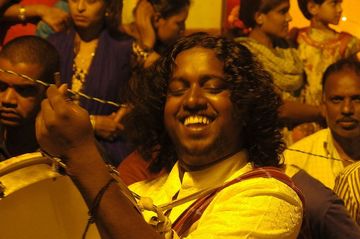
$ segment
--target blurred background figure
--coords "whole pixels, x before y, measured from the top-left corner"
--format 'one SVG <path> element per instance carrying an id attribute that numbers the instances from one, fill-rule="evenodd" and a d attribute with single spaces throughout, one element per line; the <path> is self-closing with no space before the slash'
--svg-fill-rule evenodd
<path id="1" fill-rule="evenodd" d="M 303 169 L 312 176 L 320 181 L 329 188 L 334 189 L 335 178 L 343 171 L 344 167 L 356 161 L 360 161 L 360 62 L 352 59 L 342 59 L 328 67 L 324 74 L 322 82 L 323 86 L 323 91 L 321 109 L 327 123 L 328 127 L 317 132 L 297 142 L 284 152 L 286 163 L 295 165 Z"/>
<path id="2" fill-rule="evenodd" d="M 290 145 L 299 138 L 299 133 L 302 137 L 310 134 L 304 130 L 298 133 L 301 128 L 294 128 L 298 125 L 307 122 L 321 122 L 323 119 L 318 107 L 304 103 L 304 88 L 305 84 L 303 66 L 295 48 L 290 47 L 286 40 L 288 33 L 288 29 L 289 23 L 292 19 L 289 13 L 290 5 L 289 0 L 267 0 L 263 1 L 257 0 L 241 0 L 240 4 L 239 17 L 246 27 L 250 29 L 248 37 L 243 37 L 235 38 L 238 42 L 247 46 L 272 76 L 277 91 L 282 97 L 284 104 L 279 111 L 279 115 L 283 122 L 284 126 L 283 134 L 287 144 Z"/>
<path id="3" fill-rule="evenodd" d="M 136 39 L 135 51 L 146 56 L 144 64 L 147 66 L 151 65 L 164 51 L 168 46 L 175 42 L 178 38 L 184 34 L 185 28 L 185 22 L 188 15 L 190 4 L 190 0 L 138 0 L 133 11 L 133 21 L 126 23 L 121 26 L 122 31 L 123 31 Z"/>
<path id="4" fill-rule="evenodd" d="M 35 34 L 43 38 L 47 38 L 47 37 L 55 32 L 46 22 L 42 21 L 40 21 L 37 25 Z M 69 12 L 68 1 L 66 0 L 58 0 L 54 5 L 54 7 L 62 10 L 67 13 Z"/>
<path id="5" fill-rule="evenodd" d="M 64 31 L 51 35 L 48 39 L 57 49 L 60 53 L 61 65 L 61 82 L 68 84 L 69 88 L 76 92 L 80 92 L 93 98 L 97 98 L 116 103 L 123 103 L 124 91 L 131 74 L 132 39 L 123 34 L 119 34 L 118 27 L 121 15 L 122 4 L 122 0 L 97 0 L 93 1 L 85 0 L 68 0 L 71 19 L 71 25 Z M 120 121 L 122 109 L 116 106 L 87 99 L 76 95 L 73 99 L 90 113 L 95 133 L 113 165 L 117 165 L 128 154 L 129 150 L 121 134 L 123 127 Z"/>
<path id="6" fill-rule="evenodd" d="M 68 24 L 69 16 L 66 12 L 52 5 L 57 1 L 53 0 L 24 0 L 20 1 L 0 0 L 0 45 L 1 45 L 16 37 L 24 35 L 35 35 L 36 24 L 40 21 L 47 23 L 52 30 L 56 32 L 60 31 L 66 28 Z"/>
<path id="7" fill-rule="evenodd" d="M 337 32 L 330 25 L 338 25 L 342 15 L 342 1 L 316 0 L 298 0 L 299 9 L 301 10 L 305 18 L 310 21 L 310 26 L 299 29 L 296 40 L 298 48 L 299 55 L 304 64 L 304 68 L 306 73 L 308 83 L 306 87 L 306 102 L 313 104 L 319 105 L 321 101 L 322 93 L 321 79 L 324 72 L 328 66 L 343 58 L 346 58 L 354 55 L 360 51 L 360 40 L 357 38 L 346 32 Z"/>

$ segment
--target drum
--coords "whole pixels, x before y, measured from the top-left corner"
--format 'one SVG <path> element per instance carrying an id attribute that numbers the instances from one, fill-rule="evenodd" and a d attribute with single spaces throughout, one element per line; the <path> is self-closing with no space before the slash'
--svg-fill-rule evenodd
<path id="1" fill-rule="evenodd" d="M 0 239 L 79 239 L 81 238 L 88 220 L 88 209 L 81 195 L 68 176 L 64 176 L 60 174 L 53 169 L 50 160 L 42 156 L 40 152 L 35 152 L 11 158 L 0 163 L 0 195 Z M 100 238 L 97 228 L 93 223 L 87 233 L 86 239 L 96 239 Z"/>

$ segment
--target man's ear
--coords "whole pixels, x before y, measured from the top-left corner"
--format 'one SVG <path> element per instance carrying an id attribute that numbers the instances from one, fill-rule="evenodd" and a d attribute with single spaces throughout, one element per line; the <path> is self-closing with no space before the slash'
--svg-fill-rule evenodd
<path id="1" fill-rule="evenodd" d="M 313 16 L 314 16 L 318 15 L 320 7 L 320 4 L 315 3 L 314 1 L 309 1 L 307 4 L 307 8 L 309 13 Z"/>
<path id="2" fill-rule="evenodd" d="M 157 29 L 159 26 L 160 23 L 161 25 L 161 22 L 163 19 L 160 14 L 161 13 L 156 13 L 158 12 L 154 13 L 153 17 L 152 18 L 152 22 L 153 26 Z"/>
<path id="3" fill-rule="evenodd" d="M 255 15 L 254 19 L 255 19 L 256 24 L 260 26 L 263 25 L 264 21 L 265 15 L 264 13 L 256 12 Z"/>
<path id="4" fill-rule="evenodd" d="M 323 93 L 322 97 L 321 102 L 319 106 L 320 112 L 324 119 L 328 118 L 327 117 L 327 111 L 325 103 L 326 98 L 325 100 L 325 96 Z"/>

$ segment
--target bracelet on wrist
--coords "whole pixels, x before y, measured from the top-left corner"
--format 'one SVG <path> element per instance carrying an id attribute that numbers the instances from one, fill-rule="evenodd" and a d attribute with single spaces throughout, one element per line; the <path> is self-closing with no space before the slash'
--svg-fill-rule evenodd
<path id="1" fill-rule="evenodd" d="M 20 5 L 19 9 L 18 10 L 18 18 L 21 22 L 25 23 L 26 19 L 26 9 L 25 7 Z"/>
<path id="2" fill-rule="evenodd" d="M 150 48 L 144 47 L 143 47 L 137 42 L 133 42 L 132 47 L 132 49 L 136 56 L 137 56 L 144 59 L 145 61 L 147 58 L 154 50 Z"/>
<path id="3" fill-rule="evenodd" d="M 112 183 L 117 183 L 115 179 L 112 176 L 107 182 L 99 191 L 96 195 L 91 206 L 90 206 L 88 214 L 89 214 L 89 218 L 88 221 L 90 224 L 94 223 L 96 218 L 97 212 L 97 210 L 100 204 L 101 200 L 105 193 L 108 189 Z"/>

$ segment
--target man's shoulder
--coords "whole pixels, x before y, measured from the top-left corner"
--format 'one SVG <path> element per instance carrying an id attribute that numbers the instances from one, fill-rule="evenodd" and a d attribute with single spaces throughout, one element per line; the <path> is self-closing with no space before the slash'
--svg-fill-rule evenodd
<path id="1" fill-rule="evenodd" d="M 239 180 L 239 182 L 233 184 L 225 188 L 218 193 L 216 202 L 217 201 L 223 202 L 228 200 L 233 201 L 242 200 L 245 198 L 251 198 L 264 197 L 268 198 L 272 197 L 277 198 L 299 205 L 301 205 L 301 201 L 298 194 L 289 184 L 293 183 L 291 179 L 289 179 L 288 183 L 284 182 L 281 178 L 288 177 L 281 172 L 282 176 L 278 177 L 272 176 L 271 177 L 265 176 L 258 176 Z"/>
<path id="2" fill-rule="evenodd" d="M 329 129 L 323 129 L 307 137 L 306 137 L 290 146 L 285 150 L 283 154 L 284 158 L 286 164 L 295 164 L 303 168 L 304 164 L 307 164 L 309 159 L 314 159 L 312 158 L 318 159 L 318 157 L 314 157 L 314 155 L 326 155 L 324 147 L 324 143 L 326 143 L 330 133 Z"/>
<path id="3" fill-rule="evenodd" d="M 323 129 L 316 132 L 300 140 L 292 145 L 291 145 L 284 151 L 287 153 L 292 149 L 304 149 L 313 148 L 313 147 L 323 143 L 324 139 L 325 141 L 329 135 L 330 132 L 328 128 L 327 129 Z"/>
<path id="4" fill-rule="evenodd" d="M 168 178 L 168 173 L 157 178 L 149 180 L 146 180 L 134 183 L 128 186 L 133 191 L 137 193 L 146 194 L 151 194 L 157 191 L 162 189 L 163 186 Z"/>

